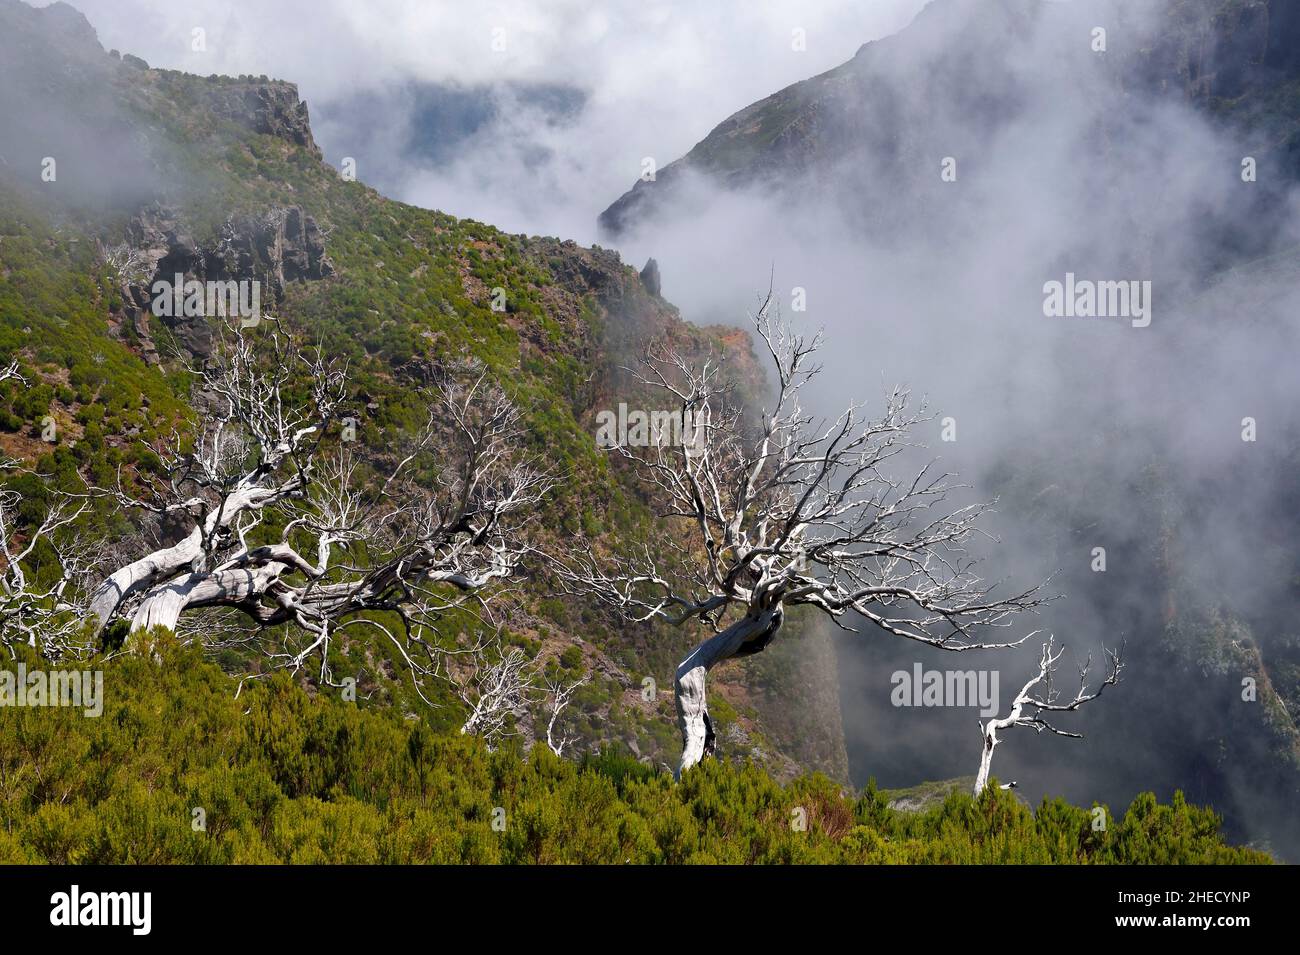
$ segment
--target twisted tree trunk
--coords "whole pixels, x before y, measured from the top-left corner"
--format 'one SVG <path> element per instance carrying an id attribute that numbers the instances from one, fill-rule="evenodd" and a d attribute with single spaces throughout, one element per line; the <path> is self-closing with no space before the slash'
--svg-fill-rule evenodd
<path id="1" fill-rule="evenodd" d="M 96 622 L 96 634 L 101 632 L 121 605 L 132 596 L 175 581 L 155 607 L 148 608 L 132 625 L 132 630 L 144 629 L 153 624 L 173 626 L 181 610 L 192 603 L 185 590 L 208 576 L 198 573 L 182 577 L 186 569 L 194 566 L 205 558 L 205 541 L 228 536 L 239 518 L 247 511 L 260 509 L 300 486 L 295 478 L 279 486 L 267 487 L 254 484 L 270 466 L 261 465 L 244 480 L 244 485 L 227 495 L 219 507 L 210 513 L 178 543 L 158 550 L 116 570 L 99 585 L 92 597 L 90 608 Z M 145 600 L 146 604 L 154 599 L 151 593 Z"/>
<path id="2" fill-rule="evenodd" d="M 973 790 L 975 796 L 979 796 L 987 786 L 991 772 L 991 763 L 995 748 L 1000 742 L 997 733 L 1000 728 L 1004 728 L 1007 724 L 1003 721 L 989 720 L 982 729 L 984 740 L 980 764 Z"/>
<path id="3" fill-rule="evenodd" d="M 135 594 L 150 588 L 159 582 L 170 579 L 202 556 L 202 529 L 196 527 L 177 544 L 154 552 L 115 571 L 100 584 L 92 598 L 90 609 L 96 620 L 96 633 L 101 632 L 121 603 Z"/>
<path id="4" fill-rule="evenodd" d="M 131 622 L 131 633 L 138 633 L 159 625 L 176 631 L 181 613 L 194 608 L 216 606 L 240 606 L 256 617 L 255 603 L 289 568 L 286 563 L 272 562 L 263 566 L 222 569 L 211 573 L 199 572 L 188 574 L 150 592 L 137 609 Z"/>
<path id="5" fill-rule="evenodd" d="M 706 700 L 706 675 L 713 666 L 731 657 L 750 655 L 762 651 L 779 631 L 783 621 L 783 609 L 778 605 L 756 614 L 752 612 L 696 647 L 681 663 L 676 672 L 675 695 L 679 726 L 683 740 L 683 752 L 677 778 L 712 752 L 714 737 L 712 722 L 708 716 Z"/>

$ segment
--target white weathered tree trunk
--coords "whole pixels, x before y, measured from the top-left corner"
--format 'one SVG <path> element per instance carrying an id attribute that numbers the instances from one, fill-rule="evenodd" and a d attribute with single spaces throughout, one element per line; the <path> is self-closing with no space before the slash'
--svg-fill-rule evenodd
<path id="1" fill-rule="evenodd" d="M 258 567 L 222 569 L 211 573 L 191 573 L 149 593 L 136 610 L 130 628 L 133 634 L 158 626 L 176 630 L 181 613 L 192 608 L 220 605 L 238 605 L 264 594 L 283 573 L 290 569 L 286 564 L 275 562 Z"/>
<path id="2" fill-rule="evenodd" d="M 975 796 L 979 796 L 987 786 L 990 777 L 992 758 L 996 747 L 1000 741 L 997 735 L 998 730 L 1013 723 L 1014 719 L 1004 721 L 990 720 L 983 727 L 982 731 L 984 740 L 980 764 L 973 790 Z M 1019 713 L 1018 707 L 1015 713 L 1017 718 Z"/>
<path id="3" fill-rule="evenodd" d="M 704 757 L 711 724 L 708 718 L 706 696 L 706 675 L 715 665 L 731 657 L 759 652 L 775 635 L 782 625 L 783 611 L 777 607 L 754 615 L 748 614 L 697 647 L 682 661 L 676 672 L 675 695 L 679 726 L 683 740 L 683 753 L 676 778 L 698 763 Z"/>
<path id="4" fill-rule="evenodd" d="M 200 572 L 173 581 L 185 568 L 193 566 L 205 557 L 204 542 L 227 534 L 245 512 L 258 509 L 285 495 L 298 484 L 292 477 L 282 486 L 263 487 L 257 484 L 265 467 L 244 478 L 243 486 L 230 493 L 206 518 L 178 543 L 158 550 L 119 569 L 106 578 L 91 599 L 91 611 L 97 621 L 96 630 L 101 631 L 125 600 L 135 594 L 145 592 L 171 579 L 171 585 L 148 595 L 132 623 L 133 633 L 155 624 L 174 627 L 181 611 L 195 603 L 185 592 L 210 577 Z"/>
<path id="5" fill-rule="evenodd" d="M 202 556 L 202 529 L 196 527 L 182 540 L 173 546 L 156 551 L 115 571 L 99 586 L 91 601 L 90 609 L 97 621 L 96 631 L 103 629 L 116 609 L 131 595 L 147 590 L 159 581 L 167 580 Z"/>

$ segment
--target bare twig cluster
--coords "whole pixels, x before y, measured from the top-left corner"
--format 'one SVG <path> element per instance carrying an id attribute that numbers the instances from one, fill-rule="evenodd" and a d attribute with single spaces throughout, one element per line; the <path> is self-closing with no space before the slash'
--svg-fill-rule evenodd
<path id="1" fill-rule="evenodd" d="M 490 746 L 518 733 L 518 726 L 529 714 L 539 708 L 546 720 L 545 742 L 555 755 L 562 756 L 576 741 L 576 736 L 564 725 L 563 714 L 573 701 L 574 694 L 587 683 L 585 676 L 568 682 L 559 676 L 540 673 L 535 663 L 518 646 L 502 650 L 499 639 L 481 642 L 469 650 L 468 672 L 464 678 L 450 677 L 469 714 L 461 728 L 461 733 L 483 737 Z"/>

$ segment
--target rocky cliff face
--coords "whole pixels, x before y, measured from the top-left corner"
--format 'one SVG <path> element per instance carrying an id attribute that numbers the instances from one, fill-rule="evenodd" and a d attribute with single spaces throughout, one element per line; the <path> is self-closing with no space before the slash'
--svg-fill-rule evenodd
<path id="1" fill-rule="evenodd" d="M 166 129 L 189 128 L 196 139 L 210 135 L 213 127 L 229 124 L 237 130 L 274 137 L 319 157 L 310 127 L 308 111 L 294 84 L 261 77 L 209 77 L 201 82 L 178 72 L 154 69 L 137 57 L 104 50 L 88 20 L 66 2 L 35 8 L 17 0 L 0 0 L 0 126 L 6 134 L 0 149 L 0 173 L 40 189 L 47 157 L 56 160 L 58 189 L 46 189 L 57 202 L 85 209 L 136 205 L 158 195 L 196 190 L 203 174 L 177 163 L 177 150 L 168 147 Z"/>
<path id="2" fill-rule="evenodd" d="M 149 322 L 157 282 L 175 283 L 176 276 L 201 282 L 251 280 L 262 284 L 260 298 L 263 308 L 281 303 L 288 283 L 325 279 L 334 274 L 334 267 L 326 254 L 324 238 L 314 218 L 298 207 L 272 208 L 258 215 L 239 215 L 228 218 L 216 243 L 203 247 L 196 241 L 177 210 L 154 202 L 135 215 L 128 226 L 129 241 L 111 252 L 117 261 L 129 264 L 119 272 L 126 315 L 140 341 L 147 360 L 156 364 L 160 357 Z M 211 352 L 212 330 L 207 317 L 170 314 L 161 319 L 185 349 L 196 357 L 205 358 Z"/>
<path id="3" fill-rule="evenodd" d="M 1234 99 L 1277 80 L 1277 73 L 1286 66 L 1288 58 L 1281 54 L 1288 42 L 1285 14 L 1274 15 L 1267 0 L 1251 0 L 1227 5 L 1185 2 L 1167 4 L 1162 31 L 1151 37 L 1151 45 L 1129 54 L 1129 79 L 1136 85 L 1162 92 L 1170 92 L 1190 100 Z"/>
<path id="4" fill-rule="evenodd" d="M 268 308 L 280 302 L 289 283 L 325 279 L 334 273 L 317 220 L 298 206 L 274 206 L 229 215 L 216 238 L 200 243 L 179 207 L 179 189 L 194 193 L 201 185 L 173 171 L 176 151 L 148 117 L 150 107 L 174 107 L 169 85 L 183 75 L 151 69 L 142 59 L 102 49 L 94 29 L 78 11 L 63 2 L 37 9 L 15 0 L 0 0 L 0 128 L 6 132 L 0 171 L 14 183 L 38 188 L 45 158 L 54 159 L 56 177 L 41 194 L 55 204 L 100 216 L 105 209 L 129 215 L 125 242 L 112 244 L 111 257 L 121 265 L 124 316 L 150 362 L 158 362 L 158 349 L 148 321 L 155 282 L 180 276 L 202 282 L 248 279 L 263 283 L 262 301 Z M 174 118 L 199 123 L 228 122 L 241 130 L 278 138 L 319 158 L 306 107 L 293 84 L 260 77 L 212 77 L 191 87 L 187 105 Z M 203 318 L 176 316 L 163 319 L 182 347 L 200 358 L 208 353 L 212 334 Z"/>
<path id="5" fill-rule="evenodd" d="M 206 105 L 214 115 L 230 120 L 256 133 L 273 136 L 307 149 L 317 156 L 321 153 L 312 136 L 307 105 L 300 99 L 296 84 L 262 79 L 263 80 L 215 81 L 211 84 Z"/>

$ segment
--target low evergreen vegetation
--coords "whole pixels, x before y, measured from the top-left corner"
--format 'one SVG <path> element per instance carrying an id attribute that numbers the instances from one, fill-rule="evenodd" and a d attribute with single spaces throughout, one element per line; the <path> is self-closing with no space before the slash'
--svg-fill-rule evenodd
<path id="1" fill-rule="evenodd" d="M 0 711 L 0 863 L 926 863 L 1268 863 L 1264 853 L 1224 845 L 1217 816 L 1176 796 L 1167 806 L 1145 793 L 1102 831 L 1092 829 L 1093 811 L 1054 799 L 1031 811 L 1008 792 L 992 788 L 977 799 L 960 792 L 923 814 L 894 811 L 874 785 L 854 799 L 819 774 L 781 786 L 759 768 L 706 760 L 676 785 L 669 774 L 612 751 L 575 761 L 557 758 L 542 744 L 525 753 L 508 745 L 490 753 L 480 739 L 432 730 L 424 719 L 304 690 L 282 673 L 236 690 L 232 680 L 195 650 L 180 647 L 163 636 L 154 655 L 129 655 L 89 666 L 105 669 L 103 716 L 88 719 L 76 708 L 5 708 Z"/>

